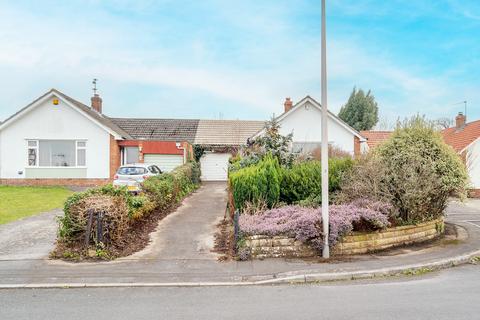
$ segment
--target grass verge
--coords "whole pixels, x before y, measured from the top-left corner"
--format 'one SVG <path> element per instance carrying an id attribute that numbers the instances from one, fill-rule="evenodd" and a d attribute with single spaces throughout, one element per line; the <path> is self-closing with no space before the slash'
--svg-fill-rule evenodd
<path id="1" fill-rule="evenodd" d="M 62 207 L 65 201 L 73 192 L 64 187 L 36 187 L 14 186 L 0 186 L 0 224 L 4 224 L 10 222 L 23 218 Z"/>

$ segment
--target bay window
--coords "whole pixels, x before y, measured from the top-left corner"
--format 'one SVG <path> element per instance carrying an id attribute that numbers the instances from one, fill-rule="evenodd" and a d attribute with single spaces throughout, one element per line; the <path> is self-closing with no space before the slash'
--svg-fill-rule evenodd
<path id="1" fill-rule="evenodd" d="M 68 140 L 28 140 L 28 166 L 45 167 L 79 167 L 86 166 L 86 141 Z"/>

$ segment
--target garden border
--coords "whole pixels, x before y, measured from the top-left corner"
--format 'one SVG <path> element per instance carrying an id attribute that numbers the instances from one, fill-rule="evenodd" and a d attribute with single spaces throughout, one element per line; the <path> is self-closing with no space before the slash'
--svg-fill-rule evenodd
<path id="1" fill-rule="evenodd" d="M 379 251 L 391 248 L 419 243 L 434 239 L 444 233 L 444 217 L 415 225 L 401 226 L 370 232 L 353 232 L 343 237 L 333 248 L 333 254 L 338 256 L 343 255 L 353 255 Z M 246 236 L 243 240 L 245 246 L 250 248 L 252 258 L 272 258 L 285 257 L 308 258 L 318 256 L 319 253 L 308 245 L 294 238 L 286 236 L 276 236 L 254 235 L 252 236 Z"/>

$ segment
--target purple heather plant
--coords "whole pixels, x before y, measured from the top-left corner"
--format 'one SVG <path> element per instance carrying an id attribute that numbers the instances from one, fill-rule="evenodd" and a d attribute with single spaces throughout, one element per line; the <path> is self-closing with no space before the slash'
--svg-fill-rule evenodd
<path id="1" fill-rule="evenodd" d="M 283 235 L 292 237 L 305 243 L 309 243 L 314 247 L 319 250 L 323 248 L 321 208 L 309 208 L 297 206 L 285 206 L 278 208 L 272 209 L 256 215 L 241 215 L 239 222 L 241 232 L 245 235 L 266 235 L 270 236 Z M 371 230 L 383 229 L 389 226 L 389 213 L 391 210 L 391 206 L 380 202 L 373 202 L 366 200 L 355 204 L 339 205 L 334 205 L 330 206 L 330 231 L 329 240 L 331 246 L 335 245 L 343 236 L 354 230 L 355 225 L 361 225 L 366 227 Z"/>

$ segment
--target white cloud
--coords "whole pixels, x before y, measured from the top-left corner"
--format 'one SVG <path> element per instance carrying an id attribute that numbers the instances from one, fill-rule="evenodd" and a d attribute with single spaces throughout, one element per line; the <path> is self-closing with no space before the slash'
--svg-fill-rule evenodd
<path id="1" fill-rule="evenodd" d="M 219 1 L 217 15 L 226 24 L 229 20 L 239 34 L 231 34 L 240 38 L 228 49 L 214 47 L 218 38 L 210 38 L 207 30 L 178 44 L 153 38 L 166 35 L 142 22 L 134 23 L 100 9 L 90 14 L 80 13 L 82 19 L 72 19 L 72 14 L 59 7 L 54 15 L 23 11 L 12 5 L 2 5 L 0 14 L 0 66 L 11 73 L 0 73 L 0 86 L 17 88 L 4 93 L 8 104 L 0 109 L 0 119 L 16 111 L 20 104 L 9 105 L 20 93 L 18 86 L 27 88 L 21 93 L 32 95 L 21 101 L 31 100 L 40 92 L 32 90 L 47 89 L 60 83 L 67 93 L 80 91 L 78 84 L 83 82 L 87 91 L 92 77 L 99 77 L 102 83 L 114 82 L 150 86 L 161 89 L 172 88 L 176 93 L 180 90 L 203 93 L 236 106 L 242 105 L 260 118 L 280 110 L 284 97 L 290 96 L 298 100 L 307 94 L 320 97 L 320 71 L 319 36 L 312 31 L 302 34 L 292 27 L 295 22 L 287 7 L 279 5 L 270 10 L 266 6 L 258 16 L 250 17 L 251 13 L 241 2 L 232 7 Z M 449 78 L 448 70 L 434 78 L 419 66 L 404 65 L 400 59 L 378 45 L 359 42 L 352 38 L 330 38 L 329 43 L 329 105 L 333 111 L 338 111 L 354 86 L 373 90 L 386 117 L 404 116 L 416 112 L 437 115 L 453 110 L 457 107 L 444 107 L 467 96 L 480 100 L 479 95 L 474 88 Z M 141 13 L 147 12 L 159 2 L 123 0 L 117 9 Z M 363 10 L 368 1 L 359 3 L 349 11 Z M 91 0 L 88 5 L 95 6 L 100 2 Z M 378 14 L 388 9 L 380 6 Z M 25 77 L 33 82 L 26 85 Z M 226 104 L 225 111 L 227 118 L 229 110 Z M 162 5 L 173 2 L 161 1 Z"/>

